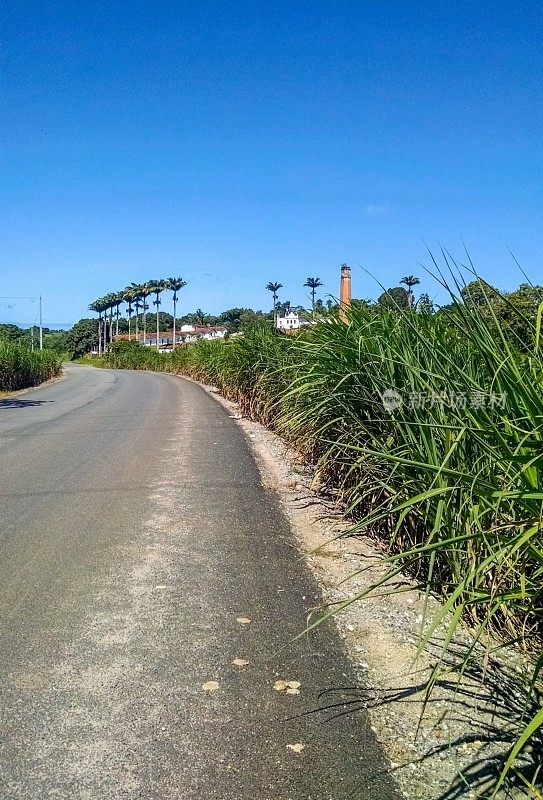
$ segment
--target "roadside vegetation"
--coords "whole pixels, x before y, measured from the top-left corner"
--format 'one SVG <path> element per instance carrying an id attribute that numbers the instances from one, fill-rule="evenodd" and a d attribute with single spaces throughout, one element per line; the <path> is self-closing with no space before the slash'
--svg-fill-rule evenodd
<path id="1" fill-rule="evenodd" d="M 32 350 L 19 343 L 0 338 L 0 392 L 9 392 L 37 385 L 60 374 L 61 370 L 61 360 L 57 354 L 48 350 Z"/>
<path id="2" fill-rule="evenodd" d="M 457 627 L 465 622 L 474 631 L 474 640 L 491 651 L 508 643 L 527 655 L 527 667 L 517 721 L 519 730 L 506 758 L 493 775 L 493 786 L 514 786 L 528 797 L 541 798 L 543 760 L 541 671 L 543 666 L 543 486 L 543 366 L 541 328 L 543 289 L 525 284 L 515 293 L 500 294 L 479 279 L 466 286 L 453 287 L 450 304 L 435 313 L 428 302 L 414 305 L 412 296 L 397 304 L 390 289 L 379 304 L 354 303 L 347 326 L 333 313 L 294 337 L 278 335 L 271 324 L 260 324 L 225 342 L 202 341 L 163 355 L 130 341 L 114 344 L 104 363 L 111 367 L 161 370 L 184 374 L 217 387 L 222 394 L 239 403 L 244 413 L 276 430 L 314 464 L 320 489 L 339 498 L 353 521 L 352 533 L 370 530 L 388 544 L 388 578 L 407 570 L 426 593 L 437 592 L 443 598 L 442 611 L 426 624 L 421 649 L 444 623 L 442 658 L 436 665 L 432 683 L 454 673 L 461 678 L 475 656 L 475 646 L 453 665 L 451 644 Z"/>

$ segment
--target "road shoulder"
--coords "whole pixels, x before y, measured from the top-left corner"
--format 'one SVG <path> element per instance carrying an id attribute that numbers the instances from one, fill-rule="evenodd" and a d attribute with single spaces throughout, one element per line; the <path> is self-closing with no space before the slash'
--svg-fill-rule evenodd
<path id="1" fill-rule="evenodd" d="M 502 689 L 504 679 L 513 687 L 522 667 L 514 654 L 508 654 L 504 660 L 493 660 L 488 679 L 482 682 L 479 666 L 474 667 L 473 676 L 464 676 L 461 694 L 456 679 L 441 683 L 426 706 L 423 686 L 438 658 L 441 629 L 427 652 L 418 654 L 424 611 L 425 597 L 408 577 L 403 577 L 401 593 L 366 597 L 333 617 L 359 680 L 371 688 L 366 705 L 374 733 L 391 761 L 394 777 L 408 800 L 438 800 L 461 795 L 471 798 L 481 796 L 469 787 L 481 762 L 491 766 L 507 745 L 507 736 L 500 735 L 514 726 Z M 222 397 L 213 387 L 203 386 L 238 424 L 248 439 L 264 485 L 276 493 L 302 554 L 321 588 L 325 604 L 324 611 L 363 591 L 384 574 L 383 545 L 369 535 L 337 539 L 348 527 L 334 503 L 320 497 L 313 486 L 313 473 L 300 456 L 272 431 L 242 415 L 237 405 Z M 461 649 L 473 644 L 469 630 L 458 636 L 457 647 Z M 429 598 L 428 617 L 440 607 L 437 598 Z"/>

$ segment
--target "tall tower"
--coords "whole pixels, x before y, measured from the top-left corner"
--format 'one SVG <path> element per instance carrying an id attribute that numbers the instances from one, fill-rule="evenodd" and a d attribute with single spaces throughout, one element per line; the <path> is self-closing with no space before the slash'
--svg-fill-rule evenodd
<path id="1" fill-rule="evenodd" d="M 342 264 L 341 268 L 340 291 L 340 318 L 344 323 L 348 323 L 348 312 L 351 306 L 351 268 L 346 264 Z"/>

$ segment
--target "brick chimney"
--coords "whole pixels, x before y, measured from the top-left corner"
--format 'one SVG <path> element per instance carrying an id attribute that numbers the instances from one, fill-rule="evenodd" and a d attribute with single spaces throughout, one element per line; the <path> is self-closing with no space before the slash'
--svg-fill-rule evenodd
<path id="1" fill-rule="evenodd" d="M 340 292 L 340 319 L 346 324 L 348 320 L 348 312 L 351 306 L 351 268 L 346 264 L 342 264 L 341 269 Z"/>

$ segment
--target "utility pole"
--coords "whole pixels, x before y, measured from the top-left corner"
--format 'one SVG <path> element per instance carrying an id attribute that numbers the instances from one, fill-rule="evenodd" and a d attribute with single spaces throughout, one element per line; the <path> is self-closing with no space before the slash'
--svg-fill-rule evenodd
<path id="1" fill-rule="evenodd" d="M 40 350 L 44 349 L 43 348 L 43 336 L 42 313 L 42 297 L 40 294 L 39 299 L 39 332 Z"/>

